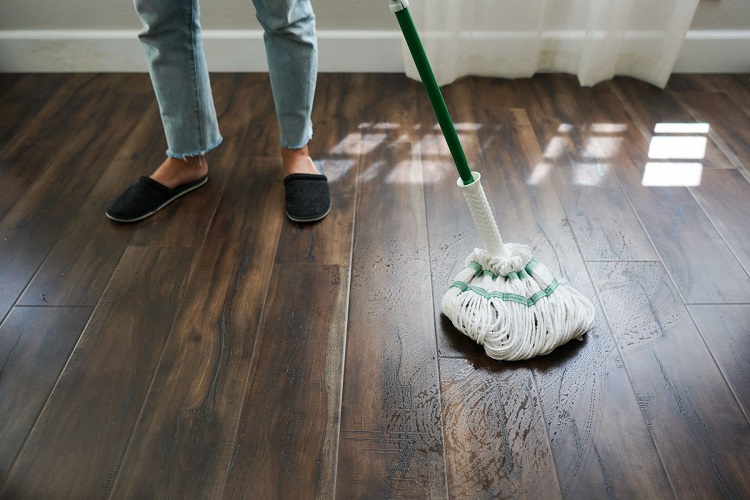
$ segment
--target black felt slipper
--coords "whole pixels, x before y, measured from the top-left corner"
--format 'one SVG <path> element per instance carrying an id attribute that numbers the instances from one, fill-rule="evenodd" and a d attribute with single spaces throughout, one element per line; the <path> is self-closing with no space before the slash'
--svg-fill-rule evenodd
<path id="1" fill-rule="evenodd" d="M 314 222 L 322 219 L 329 213 L 331 206 L 330 194 L 326 176 L 321 174 L 289 174 L 284 180 L 286 195 L 286 214 L 289 219 L 296 222 Z"/>
<path id="2" fill-rule="evenodd" d="M 162 208 L 179 197 L 204 185 L 208 179 L 207 175 L 193 182 L 184 184 L 172 189 L 148 177 L 142 176 L 137 182 L 124 191 L 106 211 L 107 217 L 115 221 L 124 223 L 140 221 L 154 214 Z"/>

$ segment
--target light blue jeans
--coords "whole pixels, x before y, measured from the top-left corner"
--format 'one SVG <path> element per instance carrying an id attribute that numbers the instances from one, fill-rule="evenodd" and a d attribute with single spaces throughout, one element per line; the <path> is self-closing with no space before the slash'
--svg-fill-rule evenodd
<path id="1" fill-rule="evenodd" d="M 199 14 L 199 0 L 134 0 L 134 5 L 143 25 L 139 38 L 143 46 L 159 107 L 168 147 L 167 155 L 176 159 L 200 155 L 219 145 L 222 140 L 217 120 L 203 47 Z M 307 144 L 312 136 L 311 114 L 317 75 L 317 44 L 315 19 L 310 0 L 253 0 L 257 17 L 263 29 L 272 90 L 283 147 L 297 149 Z"/>

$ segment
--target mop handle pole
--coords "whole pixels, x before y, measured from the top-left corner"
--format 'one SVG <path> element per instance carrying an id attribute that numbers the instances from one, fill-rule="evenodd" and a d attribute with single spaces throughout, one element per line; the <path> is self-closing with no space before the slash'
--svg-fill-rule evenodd
<path id="1" fill-rule="evenodd" d="M 407 7 L 408 1 L 391 0 L 391 9 L 395 14 L 433 108 L 461 179 L 466 186 L 473 183 L 474 179 L 446 105 L 410 14 Z"/>

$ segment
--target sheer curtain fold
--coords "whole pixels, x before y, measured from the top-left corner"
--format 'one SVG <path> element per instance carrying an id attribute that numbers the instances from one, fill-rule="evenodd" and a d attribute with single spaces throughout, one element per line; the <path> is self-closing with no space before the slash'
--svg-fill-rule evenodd
<path id="1" fill-rule="evenodd" d="M 528 77 L 537 72 L 563 72 L 577 75 L 581 85 L 590 86 L 618 75 L 628 75 L 661 87 L 665 87 L 698 4 L 699 0 L 410 0 L 410 11 L 418 28 L 438 81 L 442 86 L 466 75 L 509 77 Z M 404 58 L 407 75 L 418 80 L 418 73 L 405 46 Z"/>

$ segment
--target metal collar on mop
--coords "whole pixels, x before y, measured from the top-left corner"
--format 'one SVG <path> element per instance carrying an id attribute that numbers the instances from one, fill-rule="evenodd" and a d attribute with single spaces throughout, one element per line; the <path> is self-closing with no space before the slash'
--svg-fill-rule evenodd
<path id="1" fill-rule="evenodd" d="M 389 6 L 391 11 L 395 13 L 396 12 L 400 11 L 408 7 L 410 5 L 409 4 L 408 0 L 391 0 L 390 4 Z"/>

